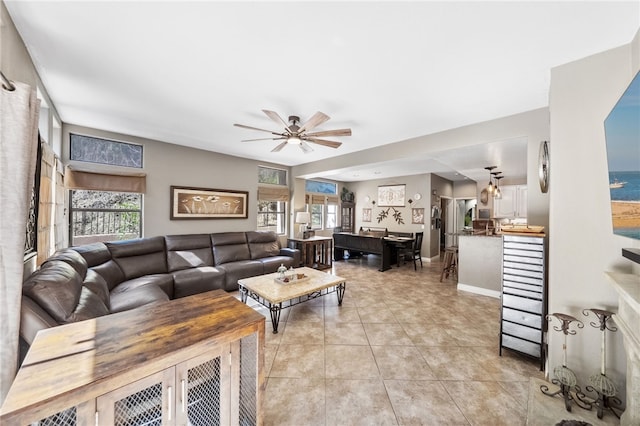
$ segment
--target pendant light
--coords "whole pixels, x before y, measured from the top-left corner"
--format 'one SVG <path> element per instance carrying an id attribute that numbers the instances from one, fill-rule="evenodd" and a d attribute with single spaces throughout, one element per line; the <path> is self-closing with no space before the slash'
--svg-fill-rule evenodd
<path id="1" fill-rule="evenodd" d="M 488 185 L 486 189 L 489 194 L 492 195 L 494 191 L 494 188 L 492 180 L 492 175 L 491 171 L 496 168 L 498 167 L 496 166 L 489 166 L 484 168 L 489 171 L 489 181 Z"/>
<path id="2" fill-rule="evenodd" d="M 501 191 L 499 187 L 499 180 L 503 178 L 505 176 L 496 176 L 498 175 L 495 176 L 496 182 L 494 193 L 494 198 L 497 199 L 501 199 L 502 197 Z"/>

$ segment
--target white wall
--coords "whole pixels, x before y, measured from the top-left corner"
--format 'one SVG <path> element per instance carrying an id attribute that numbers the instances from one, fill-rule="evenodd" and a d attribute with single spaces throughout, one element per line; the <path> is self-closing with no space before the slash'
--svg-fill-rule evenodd
<path id="1" fill-rule="evenodd" d="M 144 196 L 143 235 L 147 237 L 159 235 L 255 230 L 257 221 L 257 193 L 258 165 L 264 165 L 289 170 L 286 166 L 265 163 L 157 141 L 72 125 L 66 123 L 63 127 L 63 160 L 67 161 L 69 157 L 69 133 L 74 133 L 134 143 L 143 145 L 144 169 L 147 175 L 147 191 Z M 248 210 L 248 219 L 177 220 L 170 220 L 170 185 L 249 191 Z"/>
<path id="2" fill-rule="evenodd" d="M 583 321 L 586 327 L 568 338 L 568 365 L 577 374 L 580 386 L 588 385 L 588 376 L 599 371 L 600 331 L 588 325 L 595 317 L 586 318 L 581 312 L 586 308 L 598 308 L 616 311 L 618 297 L 603 275 L 605 271 L 632 271 L 631 262 L 621 257 L 621 247 L 640 247 L 638 241 L 614 235 L 612 230 L 604 126 L 604 120 L 640 68 L 637 53 L 640 49 L 640 39 L 637 34 L 633 43 L 551 69 L 550 106 L 551 129 L 550 148 L 550 205 L 549 216 L 551 232 L 549 240 L 549 312 L 567 313 Z M 619 333 L 609 333 L 608 366 L 607 375 L 617 384 L 620 391 L 624 394 L 625 361 L 622 337 Z M 549 329 L 549 369 L 562 364 L 562 334 Z"/>

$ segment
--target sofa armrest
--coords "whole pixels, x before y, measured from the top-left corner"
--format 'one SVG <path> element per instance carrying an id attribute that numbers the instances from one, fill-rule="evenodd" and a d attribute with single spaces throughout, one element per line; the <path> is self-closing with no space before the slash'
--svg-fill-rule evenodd
<path id="1" fill-rule="evenodd" d="M 294 259 L 294 264 L 296 265 L 300 264 L 301 260 L 301 253 L 299 249 L 287 248 L 286 247 L 280 249 L 280 253 L 278 253 L 282 256 L 286 256 L 291 257 Z"/>

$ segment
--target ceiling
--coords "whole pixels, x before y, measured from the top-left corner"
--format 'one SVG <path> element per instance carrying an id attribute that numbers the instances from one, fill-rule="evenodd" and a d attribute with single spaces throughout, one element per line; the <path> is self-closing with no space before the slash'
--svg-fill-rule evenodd
<path id="1" fill-rule="evenodd" d="M 63 122 L 128 134 L 273 163 L 294 166 L 548 106 L 550 68 L 630 42 L 640 25 L 640 2 L 363 2 L 282 2 L 208 1 L 184 2 L 4 1 L 52 100 Z M 507 176 L 526 171 L 526 141 L 510 144 L 500 141 L 472 149 L 443 151 L 433 156 L 360 165 L 324 174 L 327 178 L 349 181 L 433 172 L 454 180 L 465 178 L 461 170 L 482 170 L 490 159 L 499 159 L 515 171 L 503 170 Z M 286 120 L 289 115 L 299 115 L 303 122 L 318 110 L 332 118 L 314 130 L 352 128 L 353 136 L 333 138 L 344 143 L 337 150 L 313 144 L 313 153 L 305 154 L 294 145 L 272 154 L 277 141 L 239 142 L 270 135 L 232 126 L 236 123 L 277 131 L 283 131 L 260 110 L 275 110 Z"/>

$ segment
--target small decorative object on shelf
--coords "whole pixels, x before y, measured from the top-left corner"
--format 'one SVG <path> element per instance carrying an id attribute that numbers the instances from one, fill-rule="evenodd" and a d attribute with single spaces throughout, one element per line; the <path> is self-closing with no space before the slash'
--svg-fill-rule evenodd
<path id="1" fill-rule="evenodd" d="M 576 335 L 576 330 L 570 330 L 570 326 L 572 322 L 576 323 L 577 328 L 583 328 L 584 324 L 581 321 L 570 315 L 561 313 L 554 313 L 546 316 L 550 322 L 555 317 L 562 323 L 559 327 L 554 325 L 553 328 L 556 331 L 560 331 L 564 334 L 563 351 L 563 364 L 554 368 L 554 378 L 551 382 L 561 388 L 555 392 L 550 392 L 548 386 L 544 385 L 540 386 L 541 391 L 546 395 L 550 396 L 554 396 L 561 393 L 564 399 L 566 411 L 571 411 L 571 400 L 575 400 L 578 405 L 588 410 L 590 406 L 582 406 L 582 401 L 573 397 L 570 390 L 574 388 L 578 394 L 582 392 L 577 384 L 577 379 L 575 373 L 567 367 L 567 335 Z"/>
<path id="2" fill-rule="evenodd" d="M 584 393 L 580 392 L 576 393 L 577 399 L 591 407 L 594 403 L 597 408 L 597 417 L 602 420 L 605 408 L 609 410 L 619 419 L 621 414 L 617 411 L 622 411 L 622 401 L 616 397 L 617 389 L 613 381 L 606 376 L 606 330 L 613 332 L 617 331 L 616 327 L 607 323 L 614 313 L 609 311 L 593 308 L 583 310 L 583 315 L 588 316 L 591 311 L 595 314 L 600 322 L 589 322 L 592 327 L 599 328 L 602 333 L 601 342 L 601 367 L 600 372 L 590 376 L 589 380 L 592 384 L 585 387 L 587 392 L 596 392 L 597 396 L 596 400 L 590 400 Z"/>

